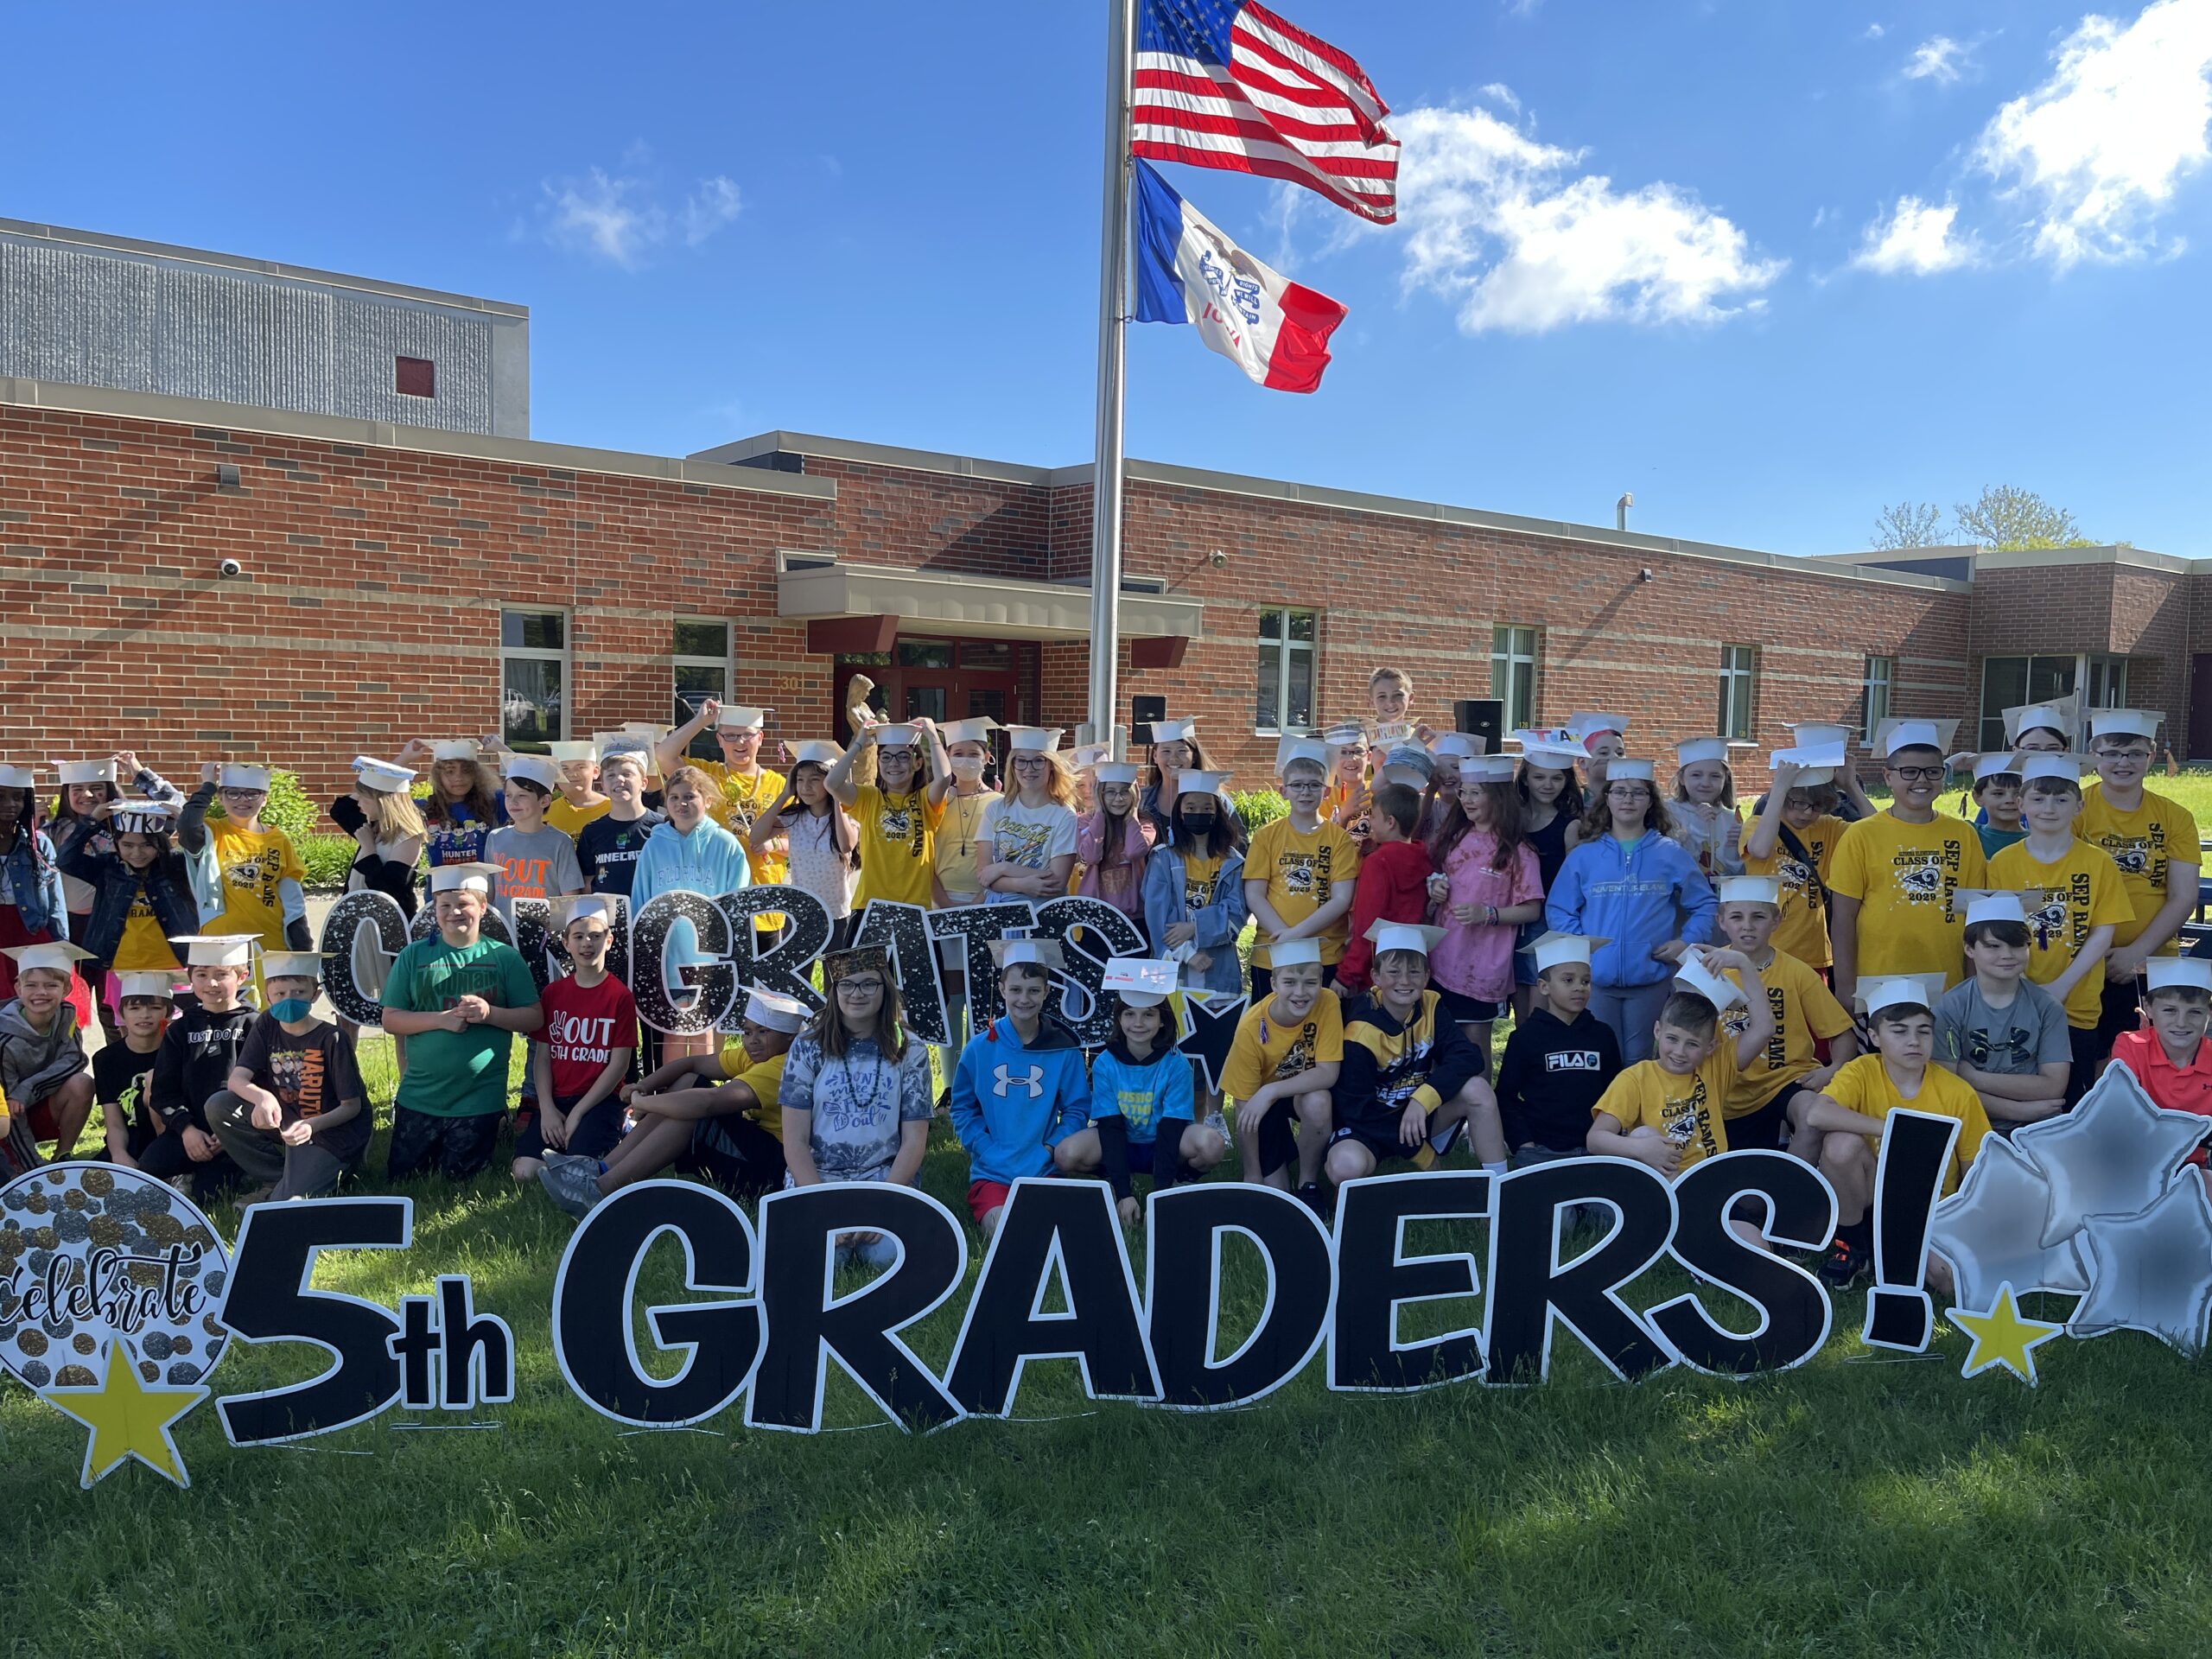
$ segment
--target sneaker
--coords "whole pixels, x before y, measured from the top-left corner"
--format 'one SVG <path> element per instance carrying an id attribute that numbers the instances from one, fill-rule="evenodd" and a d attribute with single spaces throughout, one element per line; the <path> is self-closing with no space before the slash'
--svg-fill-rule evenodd
<path id="1" fill-rule="evenodd" d="M 1819 1269 L 1821 1276 L 1827 1284 L 1836 1290 L 1847 1290 L 1867 1271 L 1871 1264 L 1867 1253 L 1847 1239 L 1839 1236 L 1833 1243 Z"/>
<path id="2" fill-rule="evenodd" d="M 1217 1110 L 1208 1114 L 1203 1121 L 1200 1127 L 1212 1129 L 1221 1136 L 1225 1146 L 1233 1144 L 1230 1125 L 1223 1111 Z"/>
<path id="3" fill-rule="evenodd" d="M 1307 1205 L 1325 1225 L 1331 1219 L 1326 1204 L 1324 1190 L 1319 1182 L 1300 1185 L 1296 1190 L 1296 1196 Z"/>
<path id="4" fill-rule="evenodd" d="M 538 1173 L 538 1181 L 556 1204 L 567 1213 L 582 1220 L 602 1198 L 596 1185 L 599 1173 L 595 1160 L 563 1155 L 561 1163 L 547 1161 Z"/>

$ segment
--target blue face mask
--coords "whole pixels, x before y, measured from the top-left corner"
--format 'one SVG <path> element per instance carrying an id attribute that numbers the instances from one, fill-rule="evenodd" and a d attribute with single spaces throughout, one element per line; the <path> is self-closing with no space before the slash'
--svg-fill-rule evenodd
<path id="1" fill-rule="evenodd" d="M 281 1023 L 297 1023 L 304 1021 L 311 1015 L 313 1005 L 311 999 L 285 998 L 270 1003 L 270 1011 Z"/>

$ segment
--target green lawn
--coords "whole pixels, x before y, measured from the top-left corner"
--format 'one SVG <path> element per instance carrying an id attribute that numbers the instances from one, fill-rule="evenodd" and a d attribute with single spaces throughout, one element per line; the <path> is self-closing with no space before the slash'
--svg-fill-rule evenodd
<path id="1" fill-rule="evenodd" d="M 1014 1410 L 1036 1422 L 964 1424 L 922 1440 L 876 1426 L 856 1388 L 834 1380 L 823 1437 L 749 1433 L 727 1415 L 702 1433 L 625 1434 L 570 1396 L 552 1363 L 546 1309 L 568 1220 L 497 1172 L 463 1189 L 420 1186 L 413 1251 L 333 1258 L 316 1281 L 389 1304 L 445 1270 L 473 1274 L 478 1306 L 509 1320 L 520 1349 L 517 1399 L 477 1413 L 487 1432 L 412 1429 L 406 1412 L 293 1449 L 232 1450 L 205 1406 L 179 1428 L 190 1492 L 127 1466 L 87 1494 L 75 1490 L 85 1433 L 13 1386 L 0 1394 L 0 1507 L 8 1537 L 0 1579 L 10 1651 L 36 1655 L 884 1653 L 2174 1654 L 2212 1652 L 2212 1457 L 2198 1428 L 2212 1408 L 2207 1370 L 2137 1335 L 2045 1345 L 2038 1391 L 1997 1374 L 1961 1381 L 1962 1337 L 1943 1329 L 1938 1361 L 1871 1360 L 1856 1340 L 1862 1299 L 1843 1299 L 1831 1347 L 1801 1372 L 1740 1386 L 1674 1375 L 1623 1388 L 1561 1339 L 1552 1385 L 1516 1392 L 1461 1385 L 1414 1397 L 1328 1396 L 1315 1371 L 1252 1410 L 1198 1418 L 1084 1403 L 1066 1362 L 1031 1366 Z M 216 1375 L 226 1392 L 308 1376 L 318 1356 L 233 1346 Z M 941 1132 L 925 1184 L 957 1210 L 965 1167 Z M 1232 1258 L 1228 1343 L 1258 1307 L 1257 1267 Z M 919 1328 L 917 1349 L 944 1363 L 964 1298 Z M 1473 1306 L 1417 1310 L 1407 1335 L 1476 1321 Z M 389 1094 L 388 1046 L 367 1045 L 374 1090 Z M 673 1262 L 655 1261 L 645 1292 L 673 1294 Z M 1649 1300 L 1682 1287 L 1655 1274 Z"/>

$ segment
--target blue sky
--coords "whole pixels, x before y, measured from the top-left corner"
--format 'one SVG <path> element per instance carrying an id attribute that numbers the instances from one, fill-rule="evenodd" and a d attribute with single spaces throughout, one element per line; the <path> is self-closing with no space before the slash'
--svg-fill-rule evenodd
<path id="1" fill-rule="evenodd" d="M 1314 195 L 1239 175 L 1167 166 L 1172 183 L 1249 249 L 1351 308 L 1324 388 L 1311 398 L 1260 391 L 1180 328 L 1133 329 L 1128 448 L 1135 456 L 1598 524 L 1632 490 L 1637 530 L 1802 553 L 1861 548 L 1884 502 L 1967 500 L 1986 482 L 2028 486 L 2074 511 L 2088 534 L 2171 553 L 2212 555 L 2202 486 L 2212 374 L 2212 170 L 2205 163 L 2212 0 L 2166 0 L 2096 17 L 2075 4 L 1829 0 L 1281 0 L 1281 11 L 1362 60 L 1406 141 L 1403 224 L 1371 232 Z M 1104 3 L 614 8 L 550 2 L 524 11 L 464 7 L 359 9 L 29 9 L 10 21 L 18 76 L 0 124 L 0 214 L 335 269 L 522 302 L 531 308 L 536 436 L 675 454 L 776 427 L 1056 466 L 1090 455 Z"/>

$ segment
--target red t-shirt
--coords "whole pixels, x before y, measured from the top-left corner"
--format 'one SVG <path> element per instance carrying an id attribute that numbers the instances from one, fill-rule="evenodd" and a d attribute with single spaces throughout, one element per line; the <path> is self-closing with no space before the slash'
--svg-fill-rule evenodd
<path id="1" fill-rule="evenodd" d="M 2122 1033 L 2114 1039 L 2112 1058 L 2130 1069 L 2156 1106 L 2212 1117 L 2212 1041 L 2201 1042 L 2190 1066 L 2176 1067 L 2168 1058 L 2155 1030 L 2142 1029 Z M 2202 1147 L 2189 1159 L 2191 1164 L 2204 1165 L 2208 1154 Z"/>
<path id="2" fill-rule="evenodd" d="M 592 988 L 581 987 L 571 975 L 550 980 L 540 1001 L 546 1020 L 543 1039 L 550 1049 L 553 1088 L 557 1099 L 571 1102 L 588 1091 L 607 1064 L 614 1048 L 637 1046 L 638 1015 L 632 993 L 619 978 L 610 974 Z"/>
<path id="3" fill-rule="evenodd" d="M 1338 970 L 1338 984 L 1354 990 L 1365 990 L 1368 985 L 1374 948 L 1364 934 L 1376 920 L 1420 925 L 1425 920 L 1428 905 L 1427 881 L 1432 868 L 1426 849 L 1416 842 L 1370 842 L 1358 870 L 1349 922 L 1350 937 Z"/>

